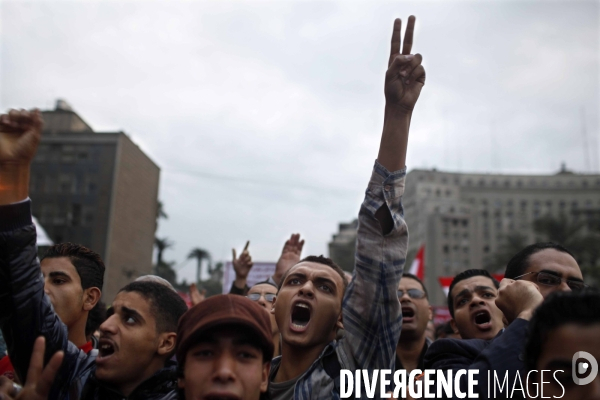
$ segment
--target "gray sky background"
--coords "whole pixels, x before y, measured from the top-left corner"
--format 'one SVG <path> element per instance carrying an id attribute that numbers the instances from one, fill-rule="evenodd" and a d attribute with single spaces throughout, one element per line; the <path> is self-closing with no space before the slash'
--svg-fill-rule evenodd
<path id="1" fill-rule="evenodd" d="M 384 108 L 383 84 L 394 17 L 418 16 L 413 51 L 423 54 L 427 80 L 412 119 L 407 167 L 467 172 L 556 173 L 562 161 L 577 172 L 599 172 L 600 10 L 598 1 L 358 2 L 252 2 L 49 1 L 39 2 L 0 1 L 0 108 L 53 108 L 56 97 L 65 99 L 97 131 L 124 130 L 162 169 L 159 195 L 170 218 L 161 222 L 158 235 L 176 242 L 164 258 L 178 262 L 178 277 L 192 279 L 196 264 L 184 260 L 193 246 L 208 249 L 216 260 L 228 260 L 233 246 L 240 249 L 248 238 L 255 261 L 275 261 L 287 236 L 298 231 L 306 238 L 305 254 L 327 254 L 327 244 L 339 223 L 355 219 L 379 144 Z M 587 148 L 584 142 L 584 126 L 588 136 Z"/>

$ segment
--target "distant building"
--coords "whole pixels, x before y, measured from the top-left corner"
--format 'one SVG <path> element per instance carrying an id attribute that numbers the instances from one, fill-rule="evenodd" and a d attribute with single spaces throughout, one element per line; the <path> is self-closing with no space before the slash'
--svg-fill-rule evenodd
<path id="1" fill-rule="evenodd" d="M 352 272 L 354 268 L 354 258 L 356 242 L 356 232 L 358 225 L 358 220 L 356 219 L 349 223 L 339 223 L 339 232 L 333 236 L 332 240 L 329 244 L 329 257 L 340 266 L 343 270 Z"/>
<path id="2" fill-rule="evenodd" d="M 517 232 L 526 236 L 529 243 L 541 240 L 532 229 L 533 221 L 545 215 L 566 215 L 570 218 L 581 218 L 600 209 L 600 175 L 576 174 L 568 171 L 563 167 L 559 173 L 552 175 L 517 175 L 452 173 L 433 170 L 413 170 L 407 174 L 403 204 L 409 231 L 408 261 L 410 262 L 421 245 L 425 243 L 425 283 L 430 294 L 430 300 L 433 305 L 444 305 L 446 300 L 438 281 L 438 276 L 452 276 L 468 268 L 485 268 L 507 235 Z M 356 237 L 355 228 L 353 240 L 351 229 L 341 229 L 346 224 L 340 224 L 340 230 L 329 245 L 331 258 L 347 259 L 351 254 L 342 255 L 334 252 L 341 252 L 344 247 L 341 243 L 353 243 Z M 354 248 L 347 245 L 347 251 L 353 254 Z"/>
<path id="3" fill-rule="evenodd" d="M 42 112 L 44 127 L 41 143 L 32 164 L 30 185 L 33 213 L 44 227 L 49 237 L 56 243 L 71 241 L 84 245 L 97 252 L 102 256 L 107 268 L 104 283 L 104 299 L 111 301 L 120 288 L 137 276 L 152 273 L 152 255 L 158 203 L 159 167 L 123 132 L 97 133 L 65 102 L 59 99 L 54 110 Z"/>

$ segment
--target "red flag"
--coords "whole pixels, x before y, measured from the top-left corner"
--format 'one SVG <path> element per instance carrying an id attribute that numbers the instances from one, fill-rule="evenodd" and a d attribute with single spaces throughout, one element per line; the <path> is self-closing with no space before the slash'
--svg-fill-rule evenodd
<path id="1" fill-rule="evenodd" d="M 408 272 L 418 277 L 419 279 L 424 280 L 424 251 L 425 247 L 423 244 L 418 251 L 416 256 L 412 263 L 410 268 Z"/>
<path id="2" fill-rule="evenodd" d="M 438 278 L 440 285 L 441 285 L 445 295 L 448 296 L 449 288 L 454 278 L 454 276 L 451 276 L 447 277 L 440 277 Z"/>
<path id="3" fill-rule="evenodd" d="M 503 278 L 504 280 L 504 274 L 502 273 L 498 273 L 494 274 L 491 274 L 493 278 L 494 278 L 498 281 L 500 282 Z"/>

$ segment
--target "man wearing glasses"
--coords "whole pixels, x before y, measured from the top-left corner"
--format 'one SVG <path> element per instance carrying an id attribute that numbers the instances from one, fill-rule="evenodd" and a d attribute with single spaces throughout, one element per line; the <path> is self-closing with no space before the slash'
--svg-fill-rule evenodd
<path id="1" fill-rule="evenodd" d="M 558 291 L 575 291 L 580 290 L 586 287 L 583 281 L 583 277 L 579 266 L 572 253 L 561 245 L 550 242 L 532 244 L 526 247 L 514 256 L 508 263 L 505 274 L 505 278 L 516 280 L 526 280 L 535 283 L 538 287 L 543 297 L 546 298 L 550 293 Z"/>
<path id="2" fill-rule="evenodd" d="M 403 273 L 398 289 L 398 298 L 400 302 L 402 311 L 402 327 L 399 341 L 396 348 L 395 370 L 405 369 L 407 376 L 412 370 L 417 369 L 423 370 L 424 366 L 424 356 L 431 342 L 425 335 L 428 322 L 432 319 L 432 308 L 429 303 L 426 290 L 421 280 L 414 275 L 407 273 Z"/>
<path id="3" fill-rule="evenodd" d="M 271 312 L 273 301 L 276 298 L 277 288 L 274 284 L 269 281 L 264 281 L 256 284 L 249 289 L 246 297 L 255 302 L 262 307 L 269 313 L 271 324 L 272 339 L 274 347 L 274 355 L 277 356 L 280 354 L 280 333 L 274 316 Z"/>
<path id="4" fill-rule="evenodd" d="M 488 372 L 493 371 L 499 376 L 508 376 L 508 382 L 515 382 L 517 372 L 524 374 L 525 368 L 521 354 L 524 350 L 529 323 L 534 311 L 548 295 L 554 292 L 579 290 L 585 287 L 580 268 L 571 253 L 560 245 L 548 242 L 530 245 L 522 250 L 509 261 L 505 273 L 505 277 L 500 284 L 496 304 L 503 313 L 509 323 L 508 327 L 491 341 L 478 339 L 466 340 L 443 339 L 433 343 L 425 356 L 425 367 L 433 369 L 479 369 L 479 384 L 476 390 L 484 398 L 487 390 L 494 383 L 488 381 L 489 377 Z M 509 388 L 504 388 L 499 394 L 508 396 Z M 461 386 L 466 386 L 466 382 L 461 382 Z"/>

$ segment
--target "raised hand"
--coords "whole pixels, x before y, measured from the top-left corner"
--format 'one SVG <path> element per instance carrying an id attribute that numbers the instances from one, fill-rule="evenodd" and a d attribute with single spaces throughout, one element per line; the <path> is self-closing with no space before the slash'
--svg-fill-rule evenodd
<path id="1" fill-rule="evenodd" d="M 279 284 L 284 274 L 292 267 L 300 261 L 300 258 L 304 244 L 304 240 L 300 240 L 300 234 L 292 234 L 290 238 L 285 243 L 281 255 L 277 262 L 275 273 L 273 276 L 274 281 Z"/>
<path id="2" fill-rule="evenodd" d="M 44 369 L 43 362 L 45 347 L 45 337 L 38 337 L 34 343 L 29 369 L 27 375 L 26 383 L 22 390 L 17 394 L 11 381 L 6 378 L 0 382 L 0 398 L 4 399 L 27 400 L 46 400 L 48 396 L 55 377 L 59 369 L 65 354 L 61 351 L 54 354 Z"/>
<path id="3" fill-rule="evenodd" d="M 195 283 L 192 283 L 189 290 L 191 303 L 192 303 L 192 307 L 200 303 L 205 300 L 206 296 L 206 290 L 204 289 L 200 292 L 197 287 Z"/>
<path id="4" fill-rule="evenodd" d="M 232 249 L 232 262 L 233 266 L 236 276 L 234 283 L 235 286 L 241 289 L 245 287 L 246 283 L 247 277 L 253 265 L 251 257 L 248 250 L 249 244 L 248 240 L 242 252 L 238 259 L 235 249 Z"/>
<path id="5" fill-rule="evenodd" d="M 377 161 L 389 171 L 399 171 L 405 167 L 409 128 L 413 110 L 425 81 L 425 70 L 421 64 L 422 58 L 419 54 L 411 55 L 415 21 L 415 17 L 410 15 L 403 45 L 401 50 L 401 19 L 395 19 L 391 45 L 391 51 L 388 63 L 388 69 L 386 73 L 384 90 L 386 99 L 384 126 Z M 382 225 L 383 232 L 388 232 L 392 222 L 390 218 L 380 215 L 376 217 Z"/>
<path id="6" fill-rule="evenodd" d="M 0 205 L 4 205 L 18 202 L 24 200 L 28 197 L 28 193 L 30 170 L 30 165 L 39 144 L 42 127 L 42 119 L 38 110 L 29 111 L 23 110 L 10 110 L 8 114 L 0 115 Z"/>
<path id="7" fill-rule="evenodd" d="M 400 19 L 395 19 L 391 44 L 391 51 L 385 81 L 385 94 L 387 106 L 395 106 L 407 112 L 412 112 L 425 82 L 425 71 L 421 63 L 423 57 L 419 54 L 411 54 L 415 22 L 415 17 L 410 15 L 408 22 L 404 38 L 402 49 L 401 48 L 401 30 L 402 24 Z"/>
<path id="8" fill-rule="evenodd" d="M 39 110 L 28 111 L 24 110 L 10 110 L 8 114 L 0 115 L 0 164 L 10 163 L 29 164 L 33 158 L 40 140 L 42 127 L 43 124 Z"/>

